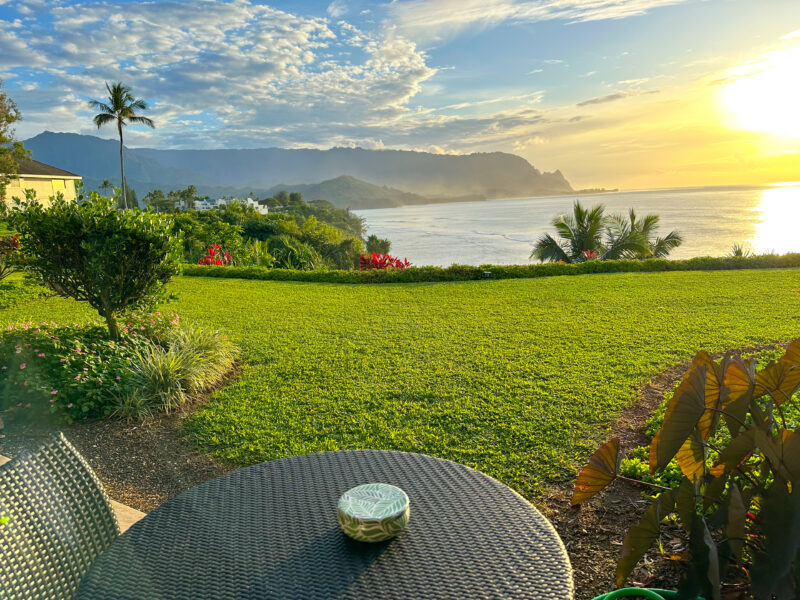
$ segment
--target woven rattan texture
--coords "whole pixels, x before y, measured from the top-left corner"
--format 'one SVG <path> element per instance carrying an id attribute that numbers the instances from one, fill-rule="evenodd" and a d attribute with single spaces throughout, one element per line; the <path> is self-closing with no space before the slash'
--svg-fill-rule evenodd
<path id="1" fill-rule="evenodd" d="M 5 600 L 64 600 L 72 598 L 83 576 L 99 554 L 103 552 L 119 534 L 116 518 L 101 484 L 89 466 L 71 444 L 60 434 L 34 452 L 24 451 L 16 458 L 0 467 L 0 516 L 8 516 L 8 522 L 0 527 L 0 599 Z"/>
<path id="2" fill-rule="evenodd" d="M 87 600 L 271 599 L 319 600 L 332 598 L 381 600 L 440 599 L 465 600 L 475 599 L 564 600 L 572 597 L 571 569 L 563 544 L 549 522 L 519 495 L 491 478 L 461 465 L 417 454 L 380 451 L 341 451 L 277 460 L 237 471 L 192 489 L 163 505 L 118 538 L 88 573 L 76 597 Z M 336 519 L 337 498 L 347 489 L 368 482 L 386 482 L 403 488 L 410 498 L 411 517 L 408 529 L 395 539 L 375 544 L 353 542 L 340 531 Z"/>

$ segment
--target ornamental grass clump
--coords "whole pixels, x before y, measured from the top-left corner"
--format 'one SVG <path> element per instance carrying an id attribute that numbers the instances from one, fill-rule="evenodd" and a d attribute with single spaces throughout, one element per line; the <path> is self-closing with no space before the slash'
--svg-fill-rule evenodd
<path id="1" fill-rule="evenodd" d="M 218 384 L 233 367 L 236 356 L 236 348 L 225 335 L 218 331 L 184 327 L 173 330 L 163 345 L 150 343 L 136 353 L 129 367 L 134 391 L 130 395 L 117 398 L 115 402 L 115 414 L 128 419 L 143 419 L 157 412 L 170 413 L 184 406 L 198 394 Z"/>
<path id="2" fill-rule="evenodd" d="M 684 529 L 689 540 L 686 576 L 680 587 L 678 598 L 721 599 L 726 581 L 749 579 L 750 591 L 757 600 L 800 597 L 800 430 L 797 423 L 798 399 L 794 396 L 800 386 L 800 338 L 791 343 L 783 356 L 758 370 L 756 360 L 727 357 L 715 362 L 704 350 L 699 353 L 667 405 L 663 420 L 649 447 L 649 467 L 651 475 L 660 475 L 677 463 L 681 478 L 673 486 L 644 483 L 656 492 L 641 522 L 630 529 L 624 539 L 622 553 L 617 566 L 617 583 L 620 587 L 651 545 L 659 538 L 662 522 L 675 520 Z M 599 448 L 578 476 L 572 501 L 573 505 L 584 503 L 619 477 L 621 455 L 618 439 L 613 439 Z"/>

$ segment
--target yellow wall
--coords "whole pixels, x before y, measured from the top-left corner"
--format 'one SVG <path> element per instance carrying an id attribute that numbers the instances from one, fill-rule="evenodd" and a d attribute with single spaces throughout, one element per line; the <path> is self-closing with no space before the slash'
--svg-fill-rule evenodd
<path id="1" fill-rule="evenodd" d="M 75 200 L 76 196 L 75 183 L 76 179 L 52 178 L 21 175 L 19 178 L 12 179 L 6 188 L 4 199 L 8 204 L 14 197 L 25 198 L 25 190 L 30 189 L 35 190 L 37 200 L 46 205 L 49 204 L 49 198 L 59 192 L 63 194 L 64 198 L 68 200 Z"/>

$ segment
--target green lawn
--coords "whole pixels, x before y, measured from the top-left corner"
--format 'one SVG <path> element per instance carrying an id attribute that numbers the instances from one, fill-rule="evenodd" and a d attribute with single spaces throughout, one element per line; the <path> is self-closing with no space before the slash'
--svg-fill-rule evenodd
<path id="1" fill-rule="evenodd" d="M 800 335 L 800 271 L 793 270 L 594 275 L 499 281 L 422 284 L 344 285 L 193 278 L 178 278 L 171 286 L 180 299 L 169 307 L 188 321 L 226 330 L 242 348 L 245 367 L 238 381 L 218 393 L 188 421 L 188 430 L 202 449 L 245 465 L 286 455 L 345 448 L 387 448 L 426 453 L 456 460 L 491 474 L 531 498 L 542 484 L 572 475 L 602 437 L 606 424 L 634 399 L 641 385 L 666 367 L 691 357 L 701 347 L 712 351 L 789 340 Z M 27 319 L 70 322 L 91 317 L 90 311 L 74 302 L 60 299 L 23 299 L 16 306 L 0 310 L 0 325 Z"/>

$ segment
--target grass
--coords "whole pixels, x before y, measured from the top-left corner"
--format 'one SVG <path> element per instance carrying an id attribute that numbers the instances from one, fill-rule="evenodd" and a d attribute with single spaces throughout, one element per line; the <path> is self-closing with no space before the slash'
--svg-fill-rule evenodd
<path id="1" fill-rule="evenodd" d="M 168 307 L 193 324 L 226 331 L 240 348 L 244 369 L 237 380 L 216 394 L 187 421 L 187 430 L 199 447 L 223 459 L 249 464 L 287 455 L 347 448 L 389 448 L 441 456 L 478 468 L 531 497 L 547 483 L 573 476 L 604 434 L 606 425 L 634 400 L 641 385 L 668 366 L 689 359 L 700 347 L 713 351 L 794 339 L 800 332 L 800 270 L 763 270 L 595 275 L 497 281 L 369 286 L 195 278 L 179 278 L 170 286 L 179 299 Z M 0 325 L 25 319 L 70 322 L 90 317 L 92 312 L 74 302 L 55 298 L 30 300 L 0 311 Z"/>

